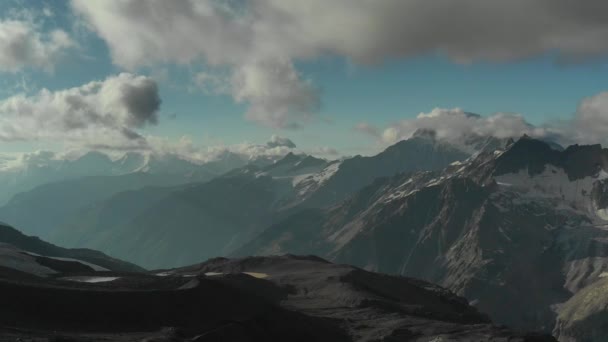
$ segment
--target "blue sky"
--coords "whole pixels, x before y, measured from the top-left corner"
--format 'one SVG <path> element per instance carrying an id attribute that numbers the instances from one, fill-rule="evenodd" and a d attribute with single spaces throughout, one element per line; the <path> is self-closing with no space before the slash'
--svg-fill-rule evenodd
<path id="1" fill-rule="evenodd" d="M 572 120 L 582 99 L 605 91 L 608 77 L 608 65 L 602 56 L 575 62 L 560 62 L 561 52 L 549 50 L 505 60 L 474 60 L 470 62 L 455 62 L 452 55 L 436 51 L 424 52 L 405 57 L 388 56 L 375 63 L 361 63 L 347 53 L 314 53 L 313 57 L 295 52 L 288 58 L 302 81 L 316 89 L 320 105 L 297 130 L 244 118 L 253 100 L 247 96 L 240 102 L 231 91 L 206 91 L 196 86 L 192 76 L 201 72 L 229 72 L 242 62 L 209 62 L 208 51 L 185 62 L 168 59 L 131 65 L 112 57 L 112 49 L 129 42 L 112 42 L 113 37 L 87 21 L 86 15 L 76 13 L 69 1 L 9 1 L 0 5 L 3 20 L 21 20 L 18 10 L 27 11 L 43 35 L 57 29 L 65 31 L 75 43 L 62 51 L 50 71 L 33 65 L 0 73 L 1 97 L 5 99 L 20 93 L 33 96 L 43 88 L 54 91 L 81 86 L 92 81 L 100 81 L 123 72 L 149 77 L 156 82 L 162 103 L 158 113 L 158 124 L 136 127 L 137 132 L 143 136 L 150 135 L 176 140 L 185 134 L 200 146 L 228 145 L 246 142 L 262 144 L 273 134 L 290 138 L 305 152 L 324 147 L 335 148 L 342 154 L 370 153 L 384 145 L 378 138 L 358 132 L 353 128 L 363 122 L 382 130 L 403 120 L 414 119 L 421 112 L 429 112 L 435 108 L 457 108 L 487 116 L 498 112 L 519 113 L 531 124 L 539 126 L 559 120 Z M 2 143 L 1 151 L 25 151 L 37 149 L 61 149 L 66 147 L 61 139 L 19 139 Z M 98 8 L 91 4 L 89 19 Z M 43 15 L 45 7 L 51 10 L 52 16 Z"/>

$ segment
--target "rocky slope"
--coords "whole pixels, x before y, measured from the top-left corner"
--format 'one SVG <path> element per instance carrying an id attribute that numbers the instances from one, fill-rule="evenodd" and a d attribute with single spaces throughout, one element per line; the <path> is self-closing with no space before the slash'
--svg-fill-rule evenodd
<path id="1" fill-rule="evenodd" d="M 57 275 L 52 278 L 42 278 L 0 268 L 0 291 L 4 294 L 0 314 L 0 341 L 31 339 L 38 341 L 76 340 L 81 341 L 293 341 L 480 341 L 547 342 L 555 340 L 547 335 L 515 332 L 506 328 L 492 325 L 488 318 L 469 305 L 465 300 L 440 287 L 414 279 L 382 275 L 347 266 L 332 264 L 315 257 L 284 256 L 271 258 L 213 259 L 205 263 L 179 269 L 141 273 L 106 273 L 100 281 L 99 272 L 85 272 Z"/>
<path id="2" fill-rule="evenodd" d="M 560 306 L 558 319 L 554 330 L 554 334 L 561 342 L 596 341 L 604 341 L 608 340 L 608 280 L 606 272 L 602 272 L 597 280 L 590 285 L 584 288 L 578 292 L 564 304 Z"/>
<path id="3" fill-rule="evenodd" d="M 314 209 L 296 214 L 271 227 L 236 253 L 241 255 L 254 254 L 294 253 L 317 254 L 337 262 L 353 264 L 371 270 L 422 278 L 442 285 L 465 297 L 480 310 L 489 314 L 495 321 L 524 329 L 534 329 L 552 332 L 556 322 L 559 306 L 584 287 L 595 282 L 602 272 L 608 271 L 608 226 L 607 206 L 608 150 L 598 146 L 572 146 L 563 151 L 558 151 L 545 143 L 524 137 L 505 149 L 483 153 L 462 163 L 456 163 L 440 173 L 422 172 L 402 175 L 377 181 L 340 204 L 327 209 Z"/>

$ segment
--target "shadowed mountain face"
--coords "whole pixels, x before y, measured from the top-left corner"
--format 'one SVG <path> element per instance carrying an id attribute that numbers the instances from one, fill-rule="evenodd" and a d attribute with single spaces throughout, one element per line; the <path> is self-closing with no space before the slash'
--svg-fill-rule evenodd
<path id="1" fill-rule="evenodd" d="M 4 221 L 16 226 L 22 227 L 29 234 L 36 235 L 50 239 L 57 229 L 65 226 L 73 216 L 99 202 L 107 199 L 118 193 L 150 187 L 174 187 L 194 179 L 165 175 L 156 175 L 140 172 L 118 176 L 87 177 L 42 185 L 28 192 L 19 194 L 12 198 L 7 204 L 0 208 L 0 216 Z M 33 211 L 37 215 L 30 215 Z M 146 188 L 143 192 L 149 192 Z"/>
<path id="2" fill-rule="evenodd" d="M 484 153 L 464 163 L 456 164 L 439 173 L 426 172 L 402 175 L 377 181 L 340 204 L 326 209 L 315 209 L 295 214 L 272 226 L 238 251 L 237 255 L 291 253 L 322 255 L 333 261 L 352 264 L 371 270 L 422 278 L 442 285 L 465 297 L 480 310 L 489 314 L 495 321 L 517 327 L 552 332 L 556 322 L 558 305 L 565 302 L 581 289 L 595 282 L 602 273 L 608 271 L 608 220 L 605 189 L 608 181 L 608 150 L 595 146 L 572 146 L 560 152 L 539 141 L 524 138 L 505 150 Z"/>
<path id="3" fill-rule="evenodd" d="M 123 272 L 77 267 L 79 260 L 53 259 L 56 265 L 30 260 L 29 268 L 15 267 L 15 256 L 0 249 L 0 290 L 4 297 L 0 309 L 0 340 L 14 341 L 33 338 L 37 341 L 263 341 L 456 341 L 555 341 L 550 336 L 518 332 L 492 325 L 488 318 L 469 305 L 465 300 L 440 287 L 418 280 L 373 273 L 349 266 L 332 264 L 319 258 L 290 256 L 263 258 L 229 259 L 221 258 L 183 268 L 143 273 Z M 40 272 L 45 264 L 51 272 Z M 17 247 L 2 245 L 8 249 Z"/>
<path id="4" fill-rule="evenodd" d="M 126 272 L 143 271 L 143 269 L 135 265 L 112 258 L 100 252 L 87 249 L 70 249 L 62 248 L 46 242 L 36 237 L 27 236 L 13 228 L 4 224 L 0 224 L 0 267 L 11 267 L 11 265 L 17 265 L 23 262 L 26 269 L 30 269 L 30 265 L 35 268 L 39 266 L 47 267 L 53 270 L 60 272 L 64 269 L 83 270 L 88 270 L 95 267 L 118 272 Z M 19 270 L 24 271 L 24 269 L 16 268 Z M 80 261 L 79 265 L 75 264 Z M 17 254 L 18 258 L 14 258 Z"/>

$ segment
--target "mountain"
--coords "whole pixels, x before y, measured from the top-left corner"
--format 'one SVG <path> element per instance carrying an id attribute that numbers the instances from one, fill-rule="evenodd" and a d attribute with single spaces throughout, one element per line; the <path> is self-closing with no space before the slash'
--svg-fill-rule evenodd
<path id="1" fill-rule="evenodd" d="M 270 227 L 233 255 L 258 255 L 284 253 L 317 254 L 336 262 L 357 265 L 369 270 L 421 278 L 439 284 L 463 296 L 497 322 L 520 328 L 551 332 L 556 325 L 560 305 L 608 271 L 608 159 L 608 150 L 598 145 L 586 146 L 572 146 L 560 151 L 541 141 L 525 137 L 501 150 L 483 152 L 474 158 L 453 164 L 441 172 L 415 172 L 378 180 L 336 206 L 299 212 Z"/>
<path id="2" fill-rule="evenodd" d="M 118 260 L 96 251 L 87 249 L 68 249 L 59 247 L 34 237 L 27 236 L 12 227 L 5 224 L 0 224 L 0 269 L 7 268 L 38 275 L 44 275 L 71 270 L 81 271 L 86 270 L 92 271 L 100 269 L 118 272 L 132 272 L 143 271 L 143 269 L 135 265 Z"/>
<path id="3" fill-rule="evenodd" d="M 577 293 L 565 303 L 560 306 L 556 325 L 553 333 L 561 341 L 569 342 L 584 341 L 608 341 L 608 277 L 607 279 L 608 272 L 601 272 L 597 280 Z"/>
<path id="4" fill-rule="evenodd" d="M 78 213 L 51 237 L 52 241 L 69 246 L 81 246 L 100 250 L 114 256 L 152 268 L 177 266 L 200 261 L 211 257 L 227 255 L 250 240 L 267 227 L 302 208 L 313 208 L 338 203 L 376 178 L 405 171 L 428 170 L 439 170 L 458 160 L 465 159 L 470 155 L 430 137 L 417 136 L 392 146 L 374 157 L 356 157 L 339 161 L 328 161 L 301 154 L 290 153 L 280 160 L 268 165 L 249 165 L 229 172 L 206 183 L 177 189 L 159 201 L 154 202 L 148 207 L 139 207 L 136 211 L 122 212 L 120 219 L 104 218 L 103 214 L 111 217 L 117 211 L 104 208 L 117 207 L 113 202 L 120 201 L 119 195 L 101 202 L 92 210 L 83 210 Z M 143 203 L 145 195 L 144 190 L 139 197 L 133 192 L 130 197 L 130 201 Z M 111 221 L 113 224 L 98 224 Z"/>
<path id="5" fill-rule="evenodd" d="M 0 170 L 0 204 L 4 204 L 17 194 L 28 191 L 45 184 L 94 176 L 113 176 L 137 173 L 145 173 L 153 175 L 162 175 L 168 177 L 190 179 L 197 181 L 207 180 L 235 168 L 244 166 L 248 161 L 237 155 L 227 152 L 220 156 L 215 160 L 205 163 L 192 162 L 174 154 L 155 154 L 130 152 L 117 159 L 113 159 L 101 152 L 91 151 L 81 156 L 73 158 L 60 157 L 51 152 L 38 152 L 22 156 L 20 160 L 8 160 L 14 164 L 4 162 Z"/>
<path id="6" fill-rule="evenodd" d="M 242 167 L 249 162 L 253 165 L 266 165 L 267 158 L 263 157 L 248 161 L 233 153 L 225 152 L 213 161 L 202 164 L 194 163 L 172 154 L 159 155 L 128 152 L 118 159 L 112 161 L 107 155 L 97 152 L 90 152 L 79 158 L 72 160 L 54 160 L 49 164 L 44 161 L 40 163 L 30 163 L 27 172 L 16 174 L 29 179 L 44 183 L 29 190 L 18 193 L 0 208 L 0 219 L 21 228 L 24 232 L 53 240 L 55 236 L 62 235 L 55 230 L 68 226 L 81 211 L 86 211 L 120 192 L 141 189 L 147 187 L 173 187 L 178 190 L 181 185 L 191 183 L 202 183 L 229 171 L 234 167 Z M 29 170 L 41 177 L 27 177 Z M 0 189 L 2 189 L 2 176 L 7 175 L 0 170 Z M 142 196 L 146 194 L 148 190 L 142 190 Z M 144 197 L 140 202 L 148 202 Z M 66 178 L 61 181 L 54 178 Z M 27 184 L 16 182 L 23 186 Z M 63 243 L 61 239 L 55 242 Z"/>
<path id="7" fill-rule="evenodd" d="M 81 206 L 76 210 L 64 216 L 64 221 L 48 234 L 48 240 L 63 246 L 73 247 L 86 246 L 94 246 L 103 241 L 112 233 L 111 227 L 123 225 L 135 218 L 147 209 L 166 197 L 173 192 L 186 188 L 190 185 L 162 187 L 144 187 L 139 189 L 122 191 L 86 206 Z"/>
<path id="8" fill-rule="evenodd" d="M 49 238 L 55 234 L 55 230 L 62 227 L 79 211 L 88 208 L 121 192 L 140 189 L 148 187 L 165 187 L 174 186 L 196 180 L 196 178 L 185 178 L 163 174 L 158 175 L 140 172 L 116 176 L 92 176 L 50 183 L 39 186 L 29 191 L 15 195 L 8 203 L 0 208 L 0 217 L 3 221 L 19 227 L 26 233 L 40 236 L 44 238 Z M 203 177 L 201 181 L 207 178 Z"/>
<path id="9" fill-rule="evenodd" d="M 144 189 L 117 194 L 78 213 L 51 237 L 52 241 L 69 246 L 83 246 L 101 250 L 111 255 L 127 259 L 148 267 L 170 267 L 192 263 L 219 255 L 225 255 L 247 241 L 262 229 L 272 223 L 281 199 L 292 190 L 292 178 L 304 172 L 313 172 L 322 169 L 328 162 L 305 155 L 288 154 L 276 163 L 262 167 L 251 165 L 233 171 L 205 183 L 160 189 Z"/>
<path id="10" fill-rule="evenodd" d="M 104 277 L 93 271 L 81 271 L 78 276 L 37 277 L 0 268 L 0 291 L 4 294 L 0 309 L 0 334 L 5 340 L 42 339 L 78 341 L 196 341 L 200 342 L 223 341 L 326 341 L 338 342 L 391 341 L 475 341 L 551 342 L 556 340 L 547 335 L 519 332 L 495 325 L 463 299 L 442 288 L 423 281 L 368 272 L 351 266 L 336 265 L 315 257 L 284 256 L 268 258 L 216 259 L 200 264 L 178 269 L 140 273 L 127 272 L 119 273 L 106 272 Z"/>
<path id="11" fill-rule="evenodd" d="M 295 203 L 308 207 L 322 207 L 339 202 L 358 190 L 367 185 L 377 178 L 391 176 L 401 172 L 426 171 L 441 170 L 453 162 L 466 159 L 471 155 L 467 152 L 436 139 L 434 135 L 420 131 L 411 138 L 401 141 L 389 147 L 382 152 L 374 156 L 368 157 L 357 156 L 330 164 L 326 169 L 319 173 L 300 178 L 294 181 L 297 194 Z"/>

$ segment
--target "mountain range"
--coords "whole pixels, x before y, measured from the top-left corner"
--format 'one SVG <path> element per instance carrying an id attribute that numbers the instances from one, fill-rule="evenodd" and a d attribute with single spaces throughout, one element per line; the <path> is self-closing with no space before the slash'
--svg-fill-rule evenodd
<path id="1" fill-rule="evenodd" d="M 176 277 L 239 273 L 268 274 L 264 265 L 269 265 L 277 284 L 298 287 L 303 285 L 281 274 L 282 270 L 313 262 L 304 269 L 319 269 L 332 262 L 352 270 L 420 279 L 447 288 L 494 322 L 525 331 L 535 331 L 556 336 L 560 342 L 602 341 L 608 338 L 605 288 L 608 265 L 608 150 L 596 145 L 564 147 L 525 136 L 517 140 L 470 136 L 456 144 L 437 137 L 433 132 L 423 130 L 371 157 L 360 156 L 330 161 L 292 152 L 277 161 L 242 165 L 210 179 L 169 178 L 143 170 L 122 175 L 87 177 L 45 184 L 13 197 L 0 211 L 0 219 L 25 225 L 25 233 L 40 235 L 61 246 L 97 249 L 113 257 Z M 323 309 L 300 298 L 280 305 L 323 320 L 332 317 L 357 322 L 357 316 L 325 308 L 333 305 L 325 300 L 326 290 L 319 290 Z M 336 277 L 342 282 L 350 278 L 341 271 L 323 278 L 323 286 L 303 275 L 307 290 L 351 286 L 330 281 Z M 347 328 L 357 336 L 375 336 L 373 331 L 354 327 Z M 223 255 L 238 259 L 211 259 Z M 293 255 L 317 255 L 302 259 Z M 355 288 L 371 286 L 367 281 Z"/>
<path id="2" fill-rule="evenodd" d="M 122 175 L 143 173 L 164 178 L 164 182 L 175 183 L 185 183 L 209 180 L 232 169 L 243 166 L 250 162 L 265 164 L 267 160 L 263 158 L 256 160 L 249 160 L 239 155 L 230 152 L 226 152 L 220 155 L 214 160 L 203 163 L 190 161 L 179 155 L 169 153 L 161 154 L 129 152 L 118 158 L 114 159 L 104 153 L 93 151 L 71 158 L 59 156 L 52 152 L 41 151 L 22 156 L 20 161 L 15 164 L 15 160 L 10 160 L 14 165 L 7 163 L 0 170 L 0 204 L 5 204 L 15 195 L 29 191 L 39 186 L 55 182 L 73 180 L 85 177 L 117 176 Z"/>
<path id="3" fill-rule="evenodd" d="M 439 341 L 484 341 L 545 342 L 556 341 L 548 335 L 520 332 L 497 326 L 465 300 L 442 288 L 420 280 L 377 274 L 350 266 L 333 264 L 317 257 L 290 256 L 235 259 L 215 258 L 206 262 L 176 269 L 147 271 L 91 251 L 75 251 L 58 248 L 35 238 L 25 236 L 11 227 L 0 225 L 0 290 L 4 296 L 0 308 L 0 341 L 34 340 L 39 341 L 154 341 L 164 342 L 259 341 Z"/>
<path id="4" fill-rule="evenodd" d="M 421 170 L 439 170 L 456 161 L 466 158 L 470 155 L 433 138 L 417 136 L 392 146 L 374 157 L 359 156 L 336 161 L 327 161 L 306 155 L 287 154 L 283 159 L 266 166 L 248 165 L 228 172 L 207 182 L 154 190 L 146 188 L 118 194 L 67 216 L 69 220 L 46 236 L 54 243 L 72 247 L 76 246 L 93 248 L 146 267 L 175 267 L 214 257 L 227 255 L 248 242 L 267 227 L 305 208 L 319 208 L 340 202 L 376 178 L 401 172 Z M 24 205 L 23 212 L 32 206 Z"/>
<path id="5" fill-rule="evenodd" d="M 437 283 L 469 299 L 471 303 L 498 322 L 519 328 L 553 332 L 565 341 L 571 337 L 578 341 L 597 333 L 592 330 L 582 330 L 574 327 L 593 325 L 586 320 L 597 321 L 598 307 L 589 315 L 572 315 L 573 307 L 584 308 L 579 291 L 603 279 L 608 269 L 608 215 L 608 150 L 598 145 L 569 147 L 559 152 L 543 142 L 525 137 L 500 150 L 483 152 L 473 158 L 452 165 L 440 172 L 414 172 L 378 180 L 345 201 L 332 207 L 299 212 L 274 225 L 237 251 L 234 255 L 260 255 L 290 253 L 319 255 L 335 262 L 351 264 L 373 271 L 416 277 Z"/>

